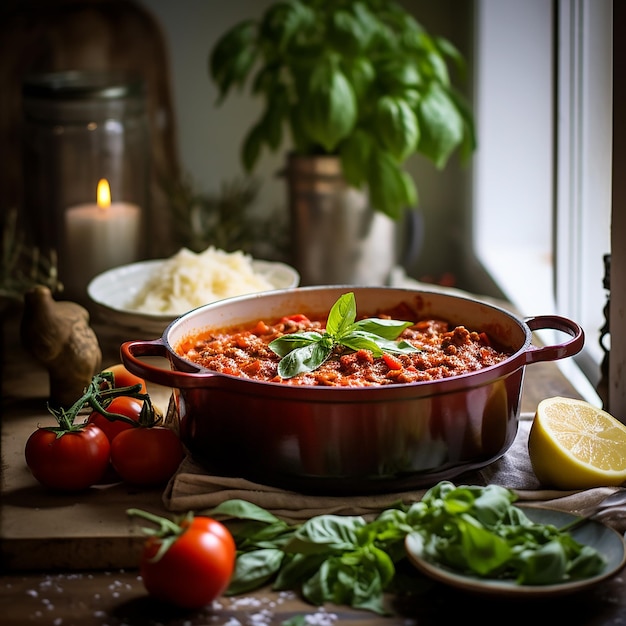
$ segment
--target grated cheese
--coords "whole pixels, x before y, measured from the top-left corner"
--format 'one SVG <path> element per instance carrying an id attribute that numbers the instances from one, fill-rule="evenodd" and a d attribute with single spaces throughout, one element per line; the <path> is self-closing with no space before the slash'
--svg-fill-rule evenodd
<path id="1" fill-rule="evenodd" d="M 211 246 L 202 252 L 196 253 L 186 248 L 181 248 L 178 253 L 166 260 L 150 278 L 129 304 L 128 308 L 143 313 L 181 315 L 195 308 L 224 298 L 273 289 L 276 287 L 264 276 L 255 272 L 252 262 L 252 257 L 240 251 L 229 253 Z"/>

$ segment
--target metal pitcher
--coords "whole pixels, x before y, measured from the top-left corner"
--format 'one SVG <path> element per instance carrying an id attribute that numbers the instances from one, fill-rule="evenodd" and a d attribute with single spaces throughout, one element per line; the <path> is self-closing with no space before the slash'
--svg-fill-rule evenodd
<path id="1" fill-rule="evenodd" d="M 399 229 L 401 222 L 396 222 L 384 214 L 371 208 L 367 193 L 349 186 L 343 177 L 339 158 L 332 156 L 302 156 L 291 154 L 288 158 L 286 171 L 289 199 L 293 263 L 300 274 L 302 285 L 333 284 L 346 284 L 380 286 L 388 284 L 391 273 L 403 254 Z"/>

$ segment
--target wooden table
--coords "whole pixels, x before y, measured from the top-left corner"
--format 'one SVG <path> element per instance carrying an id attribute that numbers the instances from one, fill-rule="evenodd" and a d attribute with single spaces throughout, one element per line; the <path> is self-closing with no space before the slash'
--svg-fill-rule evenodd
<path id="1" fill-rule="evenodd" d="M 2 496 L 0 514 L 2 573 L 0 577 L 0 623 L 10 625 L 33 624 L 68 624 L 193 626 L 203 624 L 280 624 L 293 616 L 306 615 L 312 624 L 346 623 L 387 626 L 395 625 L 459 623 L 473 617 L 485 624 L 541 622 L 543 614 L 557 615 L 559 623 L 605 625 L 626 621 L 626 589 L 622 573 L 588 592 L 541 601 L 526 598 L 523 602 L 480 596 L 454 590 L 416 576 L 411 595 L 387 598 L 393 614 L 384 617 L 343 606 L 312 607 L 292 593 L 278 593 L 266 588 L 249 595 L 222 599 L 200 611 L 189 613 L 166 607 L 148 598 L 134 566 L 143 538 L 124 513 L 130 505 L 166 515 L 159 490 L 142 491 L 117 484 L 96 489 L 79 497 L 46 494 L 31 476 L 23 460 L 23 449 L 27 436 L 41 422 L 47 419 L 45 404 L 48 392 L 47 372 L 22 349 L 18 337 L 19 313 L 6 316 L 3 325 L 2 361 Z M 532 412 L 541 398 L 557 395 L 578 395 L 554 363 L 537 363 L 527 368 L 522 397 L 522 412 Z M 143 338 L 132 332 L 128 337 L 94 322 L 107 365 L 119 361 L 118 350 L 122 340 Z M 157 404 L 167 400 L 169 389 L 149 388 Z"/>

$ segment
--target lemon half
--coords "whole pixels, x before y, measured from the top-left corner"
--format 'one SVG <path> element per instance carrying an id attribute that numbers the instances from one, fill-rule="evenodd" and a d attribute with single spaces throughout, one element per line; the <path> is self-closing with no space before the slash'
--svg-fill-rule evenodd
<path id="1" fill-rule="evenodd" d="M 582 400 L 560 397 L 552 397 L 539 402 L 530 430 L 528 448 L 530 460 L 535 474 L 543 486 L 571 490 L 614 485 L 620 485 L 626 481 L 626 426 L 607 412 Z"/>

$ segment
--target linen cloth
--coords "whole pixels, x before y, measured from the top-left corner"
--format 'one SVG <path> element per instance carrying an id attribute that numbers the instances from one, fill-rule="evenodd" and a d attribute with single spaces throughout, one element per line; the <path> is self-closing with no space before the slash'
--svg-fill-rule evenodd
<path id="1" fill-rule="evenodd" d="M 259 506 L 288 522 L 297 523 L 321 514 L 361 515 L 367 518 L 373 518 L 382 511 L 401 502 L 408 504 L 421 500 L 427 489 L 415 489 L 407 491 L 371 495 L 339 496 L 309 495 L 258 483 L 243 478 L 211 475 L 188 455 L 168 484 L 163 494 L 163 501 L 166 508 L 173 512 L 207 512 L 227 499 L 243 499 Z M 624 487 L 604 487 L 575 491 L 546 490 L 542 488 L 533 472 L 528 453 L 528 439 L 532 417 L 520 418 L 516 438 L 509 450 L 498 460 L 482 469 L 465 473 L 452 480 L 456 485 L 472 484 L 479 485 L 496 484 L 514 490 L 518 497 L 518 503 L 530 506 L 544 506 L 583 515 L 609 495 L 617 491 L 626 491 Z M 609 508 L 595 517 L 622 533 L 626 531 L 626 506 Z"/>

